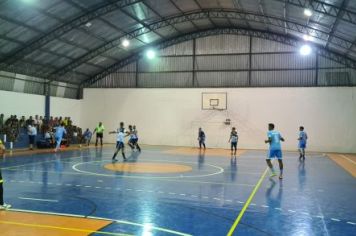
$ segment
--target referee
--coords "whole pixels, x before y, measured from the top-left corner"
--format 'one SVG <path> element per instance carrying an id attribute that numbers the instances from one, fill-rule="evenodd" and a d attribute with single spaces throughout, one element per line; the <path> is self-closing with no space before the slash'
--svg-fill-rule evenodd
<path id="1" fill-rule="evenodd" d="M 95 128 L 93 133 L 96 133 L 96 141 L 95 146 L 99 145 L 98 144 L 98 139 L 100 139 L 101 145 L 102 147 L 103 143 L 103 133 L 105 129 L 102 123 L 103 122 L 99 122 L 98 126 Z"/>

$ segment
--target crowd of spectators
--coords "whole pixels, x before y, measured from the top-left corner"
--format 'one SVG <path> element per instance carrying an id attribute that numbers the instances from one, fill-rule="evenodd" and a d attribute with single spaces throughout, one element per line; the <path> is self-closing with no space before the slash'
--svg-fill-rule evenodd
<path id="1" fill-rule="evenodd" d="M 31 136 L 35 136 L 34 139 L 37 140 L 37 146 L 39 141 L 45 141 L 49 147 L 53 147 L 55 142 L 54 137 L 55 129 L 61 124 L 63 124 L 67 132 L 65 137 L 63 137 L 66 145 L 67 145 L 85 142 L 85 140 L 82 134 L 82 129 L 73 124 L 73 122 L 70 117 L 52 117 L 52 116 L 48 119 L 44 116 L 35 115 L 34 117 L 32 116 L 26 117 L 22 115 L 20 119 L 15 115 L 10 115 L 9 117 L 5 117 L 4 114 L 0 114 L 0 134 L 3 135 L 5 134 L 8 142 L 16 142 L 20 137 L 20 133 L 26 133 L 29 135 L 30 143 L 30 148 L 32 148 L 31 143 Z"/>

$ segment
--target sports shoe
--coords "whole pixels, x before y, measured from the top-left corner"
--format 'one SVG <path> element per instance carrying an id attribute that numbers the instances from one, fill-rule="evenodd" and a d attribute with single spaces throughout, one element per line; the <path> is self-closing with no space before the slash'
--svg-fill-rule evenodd
<path id="1" fill-rule="evenodd" d="M 283 179 L 283 175 L 281 173 L 279 176 L 279 179 Z"/>
<path id="2" fill-rule="evenodd" d="M 5 203 L 2 205 L 0 205 L 0 210 L 6 210 L 12 207 L 11 206 L 10 204 L 5 204 Z"/>

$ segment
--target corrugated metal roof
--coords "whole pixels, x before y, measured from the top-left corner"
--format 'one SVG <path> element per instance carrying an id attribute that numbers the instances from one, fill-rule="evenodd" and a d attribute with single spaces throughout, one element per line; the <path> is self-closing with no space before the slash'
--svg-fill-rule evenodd
<path id="1" fill-rule="evenodd" d="M 335 52 L 351 61 L 356 62 L 356 1 L 331 0 L 326 2 L 322 1 L 307 6 L 314 12 L 311 17 L 304 16 L 305 1 L 265 0 L 245 0 L 235 1 L 229 0 L 199 1 L 181 0 L 177 1 L 167 0 L 149 0 L 145 1 L 133 0 L 95 0 L 81 1 L 75 0 L 67 1 L 53 0 L 51 1 L 0 1 L 0 69 L 37 76 L 40 70 L 42 77 L 49 77 L 58 81 L 68 81 L 64 75 L 69 71 L 78 71 L 89 74 L 85 76 L 79 75 L 73 78 L 77 84 L 94 77 L 99 73 L 105 71 L 148 46 L 189 33 L 198 32 L 204 29 L 241 27 L 251 30 L 259 30 L 273 34 L 281 34 L 286 37 L 296 37 L 302 40 L 303 35 L 307 33 L 313 36 L 313 42 L 322 48 Z M 247 53 L 249 49 L 249 36 L 234 36 L 220 35 L 215 37 L 196 39 L 196 54 L 233 53 Z M 296 49 L 275 42 L 261 43 L 261 39 L 254 38 L 252 42 L 252 52 L 292 51 Z M 189 44 L 179 47 L 166 50 L 175 50 L 175 55 L 192 53 Z M 124 38 L 132 39 L 131 47 L 124 49 L 120 42 Z M 29 69 L 23 70 L 23 63 L 30 64 Z M 98 70 L 91 68 L 95 64 L 100 66 Z"/>

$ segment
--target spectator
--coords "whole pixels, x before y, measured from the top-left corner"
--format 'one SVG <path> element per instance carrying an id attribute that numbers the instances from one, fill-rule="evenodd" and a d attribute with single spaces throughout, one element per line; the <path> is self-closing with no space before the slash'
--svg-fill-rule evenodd
<path id="1" fill-rule="evenodd" d="M 1 129 L 4 125 L 4 114 L 0 114 L 0 127 Z"/>
<path id="2" fill-rule="evenodd" d="M 53 120 L 53 116 L 51 116 L 49 120 L 48 124 L 50 127 L 54 127 L 55 123 L 54 118 Z"/>
<path id="3" fill-rule="evenodd" d="M 26 121 L 25 116 L 22 116 L 20 120 L 19 121 L 19 126 L 22 128 L 26 128 Z"/>
<path id="4" fill-rule="evenodd" d="M 0 156 L 3 156 L 5 153 L 6 148 L 5 147 L 1 139 L 0 140 Z"/>
<path id="5" fill-rule="evenodd" d="M 39 130 L 39 116 L 37 115 L 35 115 L 33 122 L 33 125 L 37 128 L 35 129 Z"/>
<path id="6" fill-rule="evenodd" d="M 33 150 L 33 145 L 34 145 L 37 133 L 37 130 L 35 126 L 33 125 L 29 125 L 28 128 L 29 142 L 30 150 Z"/>
<path id="7" fill-rule="evenodd" d="M 26 127 L 28 127 L 33 124 L 33 120 L 34 121 L 31 115 L 29 118 L 29 119 L 26 120 Z"/>
<path id="8" fill-rule="evenodd" d="M 92 132 L 88 129 L 90 128 L 87 128 L 83 135 L 84 141 L 85 139 L 85 143 L 88 147 L 89 146 L 92 135 Z"/>
<path id="9" fill-rule="evenodd" d="M 41 115 L 38 120 L 38 130 L 42 130 L 43 121 L 43 117 Z"/>
<path id="10" fill-rule="evenodd" d="M 44 137 L 47 143 L 48 142 L 50 145 L 50 147 L 53 147 L 54 145 L 54 137 L 53 132 L 52 132 L 49 130 L 47 130 L 44 135 Z"/>

